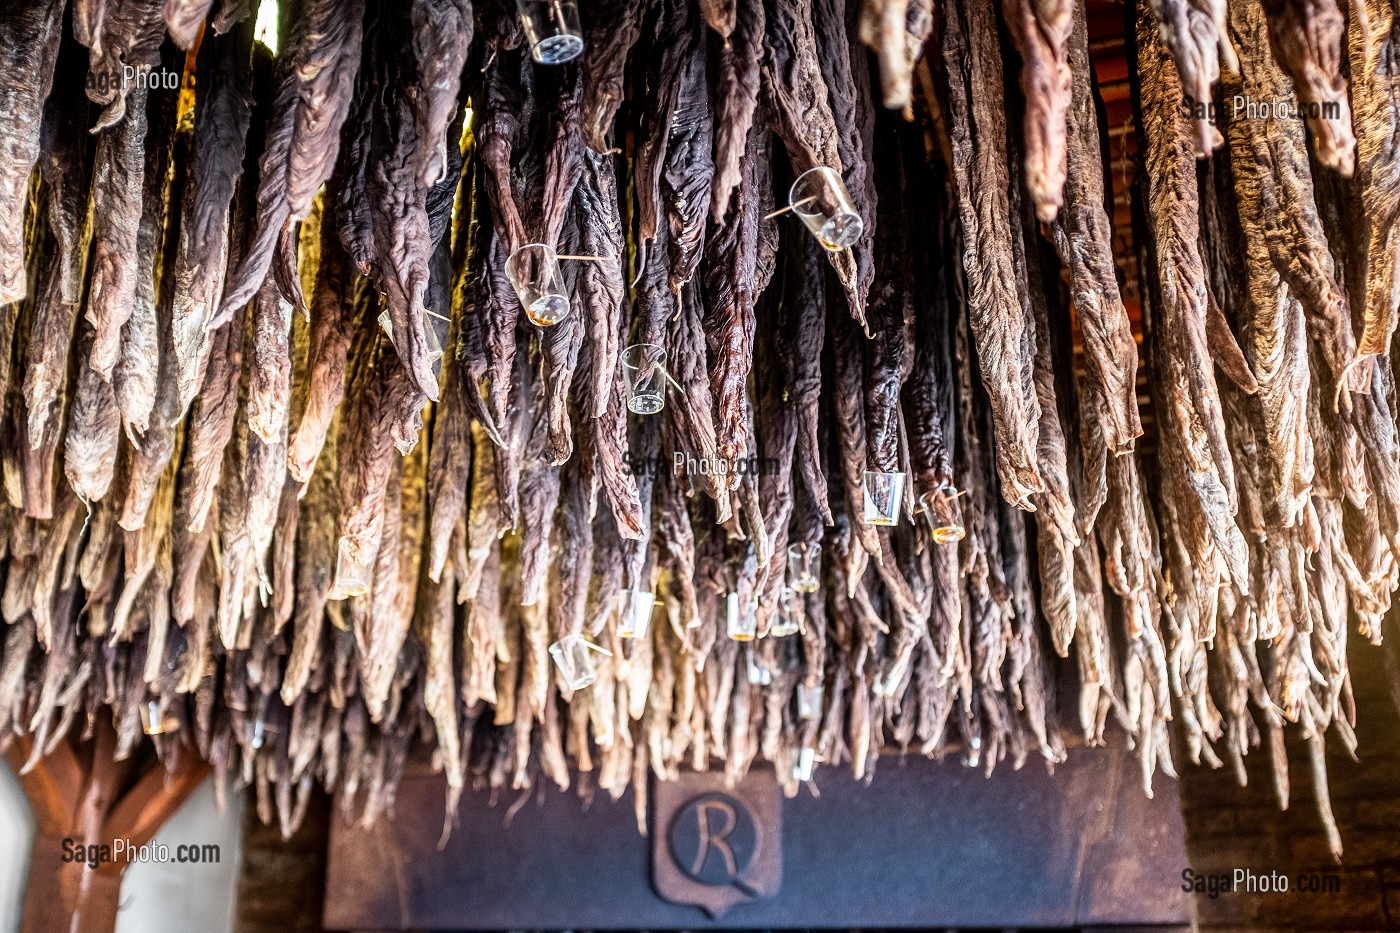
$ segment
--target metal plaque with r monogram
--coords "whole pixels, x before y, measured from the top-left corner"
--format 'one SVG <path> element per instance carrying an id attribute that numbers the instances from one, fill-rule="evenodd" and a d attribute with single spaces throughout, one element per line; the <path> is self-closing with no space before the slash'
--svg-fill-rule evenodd
<path id="1" fill-rule="evenodd" d="M 782 794 L 771 771 L 755 770 L 735 786 L 727 787 L 722 773 L 683 773 L 678 781 L 654 783 L 652 832 L 653 882 L 659 896 L 670 902 L 700 907 L 716 919 L 731 907 L 775 895 L 782 881 Z"/>

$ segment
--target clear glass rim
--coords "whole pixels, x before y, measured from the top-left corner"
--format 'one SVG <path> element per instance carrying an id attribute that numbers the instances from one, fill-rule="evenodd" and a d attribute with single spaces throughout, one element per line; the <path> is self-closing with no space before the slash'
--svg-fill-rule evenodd
<path id="1" fill-rule="evenodd" d="M 639 605 L 646 604 L 649 612 L 654 611 L 656 602 L 656 594 L 653 590 L 623 589 L 620 593 L 620 607 L 626 607 L 634 609 Z"/>
<path id="2" fill-rule="evenodd" d="M 541 64 L 562 65 L 576 60 L 584 50 L 584 43 L 582 37 L 566 28 L 561 29 L 548 35 L 542 35 L 533 42 L 530 49 L 532 59 Z M 544 54 L 560 46 L 564 46 L 567 54 L 558 56 Z"/>
<path id="3" fill-rule="evenodd" d="M 801 199 L 798 193 L 798 188 L 809 176 L 818 175 L 824 178 L 832 177 L 841 182 L 841 176 L 831 166 L 821 165 L 807 170 L 800 174 L 793 182 L 789 190 L 789 204 L 794 212 L 806 216 L 820 215 L 822 211 L 803 211 L 803 206 L 798 204 Z"/>
<path id="4" fill-rule="evenodd" d="M 641 351 L 649 349 L 657 351 L 661 357 L 656 362 L 662 365 L 666 364 L 667 352 L 665 348 L 659 344 L 643 342 L 630 345 L 624 348 L 621 358 L 624 366 L 635 370 L 642 367 L 631 360 L 635 359 L 634 351 Z"/>
<path id="5" fill-rule="evenodd" d="M 582 633 L 571 633 L 561 637 L 549 646 L 549 651 L 564 651 L 575 644 L 580 643 L 586 648 L 607 656 L 611 656 L 612 652 L 588 640 Z"/>
<path id="6" fill-rule="evenodd" d="M 557 262 L 557 253 L 553 247 L 546 243 L 538 242 L 531 243 L 523 244 L 512 251 L 509 255 L 507 261 L 508 264 L 515 262 L 517 258 L 532 252 L 543 251 L 552 262 Z"/>

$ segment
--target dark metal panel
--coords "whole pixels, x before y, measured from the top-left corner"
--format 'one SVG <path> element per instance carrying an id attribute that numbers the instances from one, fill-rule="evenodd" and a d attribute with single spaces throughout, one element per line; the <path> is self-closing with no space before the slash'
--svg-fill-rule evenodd
<path id="1" fill-rule="evenodd" d="M 486 794 L 464 794 L 460 825 L 439 852 L 444 786 L 439 778 L 407 778 L 399 790 L 395 816 L 367 830 L 337 822 L 331 831 L 325 921 L 329 930 L 676 929 L 1127 926 L 1189 923 L 1189 907 L 1178 881 L 1186 859 L 1176 784 L 1159 776 L 1154 800 L 1144 798 L 1135 763 L 1119 750 L 1079 749 L 1051 777 L 1037 760 L 1019 772 L 999 769 L 993 779 L 951 763 L 886 760 L 872 784 L 860 784 L 832 768 L 817 773 L 820 798 L 806 791 L 783 804 L 782 883 L 774 897 L 737 905 L 716 922 L 695 907 L 667 903 L 652 890 L 651 844 L 637 833 L 630 794 L 616 805 L 604 797 L 585 810 L 574 796 L 551 791 L 538 795 L 506 825 L 505 806 L 490 807 Z"/>

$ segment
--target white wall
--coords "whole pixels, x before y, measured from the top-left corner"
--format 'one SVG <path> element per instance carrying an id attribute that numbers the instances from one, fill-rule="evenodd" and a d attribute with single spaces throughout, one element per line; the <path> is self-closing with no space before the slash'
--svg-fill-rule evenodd
<path id="1" fill-rule="evenodd" d="M 239 861 L 241 856 L 242 794 L 230 795 L 226 813 L 220 814 L 215 804 L 213 779 L 205 781 L 157 833 L 154 842 L 168 846 L 172 857 L 178 844 L 220 845 L 220 861 L 216 864 L 135 864 L 128 869 L 123 881 L 116 933 L 227 933 L 231 930 Z"/>
<path id="2" fill-rule="evenodd" d="M 14 774 L 5 762 L 0 758 L 0 933 L 11 933 L 18 930 L 23 903 L 23 895 L 35 829 L 34 819 Z"/>
<path id="3" fill-rule="evenodd" d="M 128 869 L 123 880 L 116 933 L 226 933 L 232 928 L 232 915 L 241 850 L 242 794 L 231 794 L 226 814 L 217 812 L 212 781 L 205 781 L 158 832 L 154 842 L 168 846 L 172 854 L 179 844 L 219 844 L 221 860 L 216 864 L 136 864 Z M 18 931 L 35 823 L 16 779 L 8 767 L 0 763 L 0 933 L 14 933 Z"/>

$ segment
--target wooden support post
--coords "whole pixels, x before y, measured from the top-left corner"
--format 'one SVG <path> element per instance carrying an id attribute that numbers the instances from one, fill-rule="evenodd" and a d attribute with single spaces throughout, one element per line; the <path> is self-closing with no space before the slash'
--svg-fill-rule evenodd
<path id="1" fill-rule="evenodd" d="M 19 777 L 19 783 L 35 815 L 37 825 L 20 933 L 114 933 L 126 860 L 109 862 L 95 866 L 63 859 L 65 838 L 80 844 L 111 845 L 114 839 L 128 840 L 133 849 L 149 843 L 158 829 L 208 776 L 210 768 L 192 754 L 180 754 L 172 769 L 156 759 L 138 774 L 134 759 L 115 761 L 116 735 L 109 719 L 99 716 L 93 741 L 85 743 L 62 741 L 47 755 L 40 757 L 26 770 L 34 751 L 32 739 L 17 736 L 5 750 L 5 758 Z"/>

